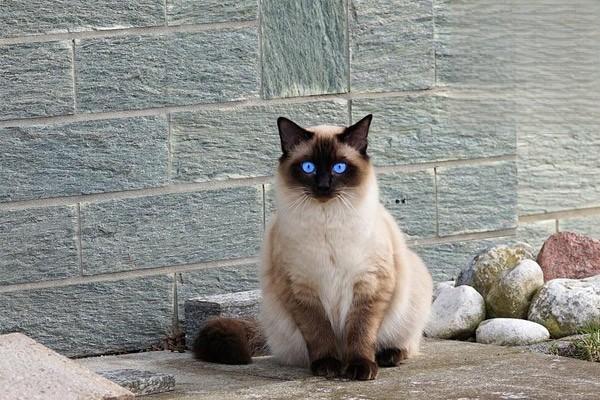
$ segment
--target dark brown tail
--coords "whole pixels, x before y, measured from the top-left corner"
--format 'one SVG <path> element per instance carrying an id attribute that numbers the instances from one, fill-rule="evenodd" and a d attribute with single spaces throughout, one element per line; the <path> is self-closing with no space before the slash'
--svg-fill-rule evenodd
<path id="1" fill-rule="evenodd" d="M 259 355 L 264 347 L 264 340 L 258 328 L 256 321 L 252 320 L 224 318 L 214 318 L 206 323 L 199 333 L 193 344 L 192 348 L 195 358 L 207 362 L 226 364 L 248 364 L 252 362 L 252 355 Z"/>

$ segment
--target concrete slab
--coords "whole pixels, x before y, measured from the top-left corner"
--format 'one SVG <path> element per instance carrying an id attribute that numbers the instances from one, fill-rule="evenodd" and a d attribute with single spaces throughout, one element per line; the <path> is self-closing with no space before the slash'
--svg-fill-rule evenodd
<path id="1" fill-rule="evenodd" d="M 134 398 L 133 393 L 91 371 L 75 361 L 62 356 L 20 333 L 13 333 L 0 336 L 0 399 L 5 400 L 38 400 L 56 399 L 65 400 L 102 399 L 121 400 Z"/>
<path id="2" fill-rule="evenodd" d="M 269 357 L 256 357 L 253 364 L 244 366 L 230 366 L 205 363 L 194 360 L 189 353 L 152 352 L 78 360 L 82 365 L 94 370 L 103 369 L 132 368 L 158 371 L 175 375 L 177 383 L 174 392 L 152 395 L 148 399 L 158 400 L 183 399 L 187 400 L 204 399 L 387 399 L 411 398 L 440 399 L 600 399 L 600 364 L 541 354 L 533 353 L 520 349 L 453 341 L 440 341 L 426 340 L 422 354 L 397 368 L 381 369 L 377 380 L 368 382 L 354 382 L 342 380 L 327 380 L 310 376 L 307 370 L 279 366 Z"/>
<path id="3" fill-rule="evenodd" d="M 98 372 L 98 374 L 108 379 L 129 390 L 137 396 L 167 392 L 175 389 L 175 378 L 173 375 L 134 369 L 118 369 Z"/>

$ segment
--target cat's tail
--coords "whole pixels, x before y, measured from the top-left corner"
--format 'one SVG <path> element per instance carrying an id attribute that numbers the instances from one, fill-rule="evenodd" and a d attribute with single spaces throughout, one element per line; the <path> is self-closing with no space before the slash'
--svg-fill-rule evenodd
<path id="1" fill-rule="evenodd" d="M 236 319 L 219 317 L 206 322 L 193 343 L 192 349 L 195 358 L 203 361 L 224 364 L 251 364 L 253 355 L 263 355 L 266 347 L 264 336 L 263 336 L 256 320 L 248 319 Z"/>

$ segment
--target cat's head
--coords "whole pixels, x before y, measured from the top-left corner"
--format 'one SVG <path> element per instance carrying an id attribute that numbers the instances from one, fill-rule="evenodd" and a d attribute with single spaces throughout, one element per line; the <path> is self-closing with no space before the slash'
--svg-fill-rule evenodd
<path id="1" fill-rule="evenodd" d="M 372 169 L 367 152 L 367 138 L 372 115 L 368 115 L 350 127 L 344 127 L 323 125 L 314 127 L 303 128 L 286 118 L 280 117 L 277 121 L 281 142 L 282 154 L 280 158 L 278 174 L 287 189 L 320 201 L 325 202 L 335 198 L 348 197 L 365 185 L 371 174 Z"/>

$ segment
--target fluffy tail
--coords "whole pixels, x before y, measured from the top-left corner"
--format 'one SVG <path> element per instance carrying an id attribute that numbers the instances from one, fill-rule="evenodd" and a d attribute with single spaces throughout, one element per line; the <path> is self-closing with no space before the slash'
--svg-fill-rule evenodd
<path id="1" fill-rule="evenodd" d="M 265 346 L 265 341 L 255 320 L 223 318 L 216 318 L 208 321 L 201 330 L 194 341 L 192 348 L 195 358 L 207 362 L 226 364 L 251 364 L 253 355 L 259 355 L 263 354 Z"/>

